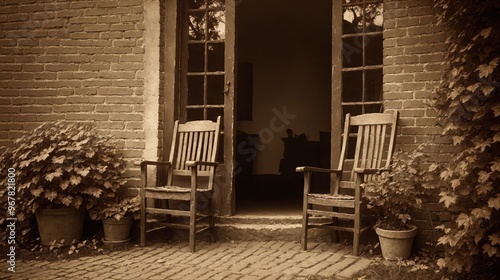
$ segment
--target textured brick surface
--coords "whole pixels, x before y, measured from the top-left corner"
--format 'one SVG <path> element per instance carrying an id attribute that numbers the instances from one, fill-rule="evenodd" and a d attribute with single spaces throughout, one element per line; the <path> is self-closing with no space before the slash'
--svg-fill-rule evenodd
<path id="1" fill-rule="evenodd" d="M 339 244 L 310 244 L 310 251 L 301 251 L 299 243 L 271 241 L 272 242 L 238 242 L 216 243 L 200 243 L 197 252 L 191 254 L 188 249 L 187 243 L 156 243 L 146 247 L 134 247 L 128 250 L 118 251 L 103 255 L 84 257 L 74 260 L 63 260 L 50 262 L 44 261 L 18 261 L 15 273 L 8 273 L 6 263 L 2 261 L 0 273 L 0 279 L 152 279 L 254 279 L 258 280 L 271 279 L 309 279 L 313 276 L 328 277 L 333 275 L 350 278 L 360 271 L 368 267 L 371 261 L 365 258 L 351 256 L 351 246 L 345 247 Z"/>
<path id="2" fill-rule="evenodd" d="M 29 130 L 43 122 L 64 119 L 74 121 L 101 121 L 98 130 L 102 133 L 114 133 L 125 148 L 127 156 L 132 163 L 142 153 L 144 136 L 142 123 L 143 105 L 143 79 L 140 72 L 144 69 L 143 56 L 144 12 L 142 0 L 107 0 L 105 1 L 0 1 L 0 147 L 8 145 L 24 131 Z"/>

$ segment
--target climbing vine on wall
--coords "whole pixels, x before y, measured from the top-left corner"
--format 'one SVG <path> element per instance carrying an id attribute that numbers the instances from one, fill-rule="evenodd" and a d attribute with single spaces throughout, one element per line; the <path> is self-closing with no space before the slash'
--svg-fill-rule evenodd
<path id="1" fill-rule="evenodd" d="M 476 268 L 498 269 L 500 256 L 500 96 L 499 90 L 500 58 L 500 1 L 496 0 L 474 1 L 436 0 L 435 9 L 438 13 L 440 24 L 445 27 L 447 52 L 445 60 L 448 66 L 443 80 L 435 92 L 433 103 L 438 112 L 438 118 L 445 134 L 451 137 L 458 151 L 439 175 L 446 183 L 446 188 L 440 193 L 441 201 L 453 216 L 452 222 L 437 227 L 444 232 L 438 243 L 445 246 L 445 255 L 437 264 L 454 272 L 470 271 Z"/>

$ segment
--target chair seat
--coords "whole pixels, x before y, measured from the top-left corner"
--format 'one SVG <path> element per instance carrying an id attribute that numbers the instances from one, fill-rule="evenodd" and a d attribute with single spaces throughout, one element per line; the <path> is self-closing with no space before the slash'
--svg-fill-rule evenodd
<path id="1" fill-rule="evenodd" d="M 146 191 L 155 192 L 160 192 L 179 193 L 190 193 L 191 189 L 186 187 L 172 186 L 161 186 L 159 187 L 149 187 L 145 188 Z M 209 192 L 212 190 L 206 189 L 197 189 L 197 192 Z"/>
<path id="2" fill-rule="evenodd" d="M 348 195 L 338 194 L 334 195 L 326 194 L 319 194 L 316 193 L 312 194 L 308 194 L 308 197 L 319 198 L 323 199 L 338 200 L 353 200 L 355 199 L 354 196 Z"/>

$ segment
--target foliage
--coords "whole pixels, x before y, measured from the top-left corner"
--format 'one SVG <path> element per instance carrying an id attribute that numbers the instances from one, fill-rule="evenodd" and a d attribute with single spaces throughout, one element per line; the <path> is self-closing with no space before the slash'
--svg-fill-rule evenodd
<path id="1" fill-rule="evenodd" d="M 135 218 L 137 218 L 140 207 L 139 199 L 136 195 L 135 197 L 127 196 L 124 192 L 123 194 L 119 194 L 113 199 L 109 199 L 103 200 L 95 207 L 89 211 L 90 218 L 94 220 L 109 218 L 114 218 L 118 220 L 127 215 L 131 215 Z"/>
<path id="2" fill-rule="evenodd" d="M 422 144 L 415 150 L 411 152 L 396 152 L 393 157 L 393 161 L 389 170 L 383 172 L 372 179 L 362 184 L 364 191 L 364 198 L 367 202 L 368 208 L 374 209 L 380 217 L 377 225 L 383 229 L 396 230 L 402 230 L 409 229 L 408 223 L 411 219 L 411 213 L 421 207 L 423 201 L 430 191 L 438 186 L 438 178 L 434 176 L 437 165 L 431 164 L 428 160 L 430 156 L 423 152 L 426 145 Z"/>
<path id="3" fill-rule="evenodd" d="M 21 236 L 16 236 L 22 244 L 25 235 L 34 227 L 31 223 L 33 215 L 39 207 L 49 208 L 68 207 L 92 209 L 104 198 L 113 198 L 116 191 L 124 186 L 126 180 L 121 176 L 127 166 L 116 148 L 116 140 L 109 136 L 101 136 L 95 133 L 93 124 L 87 123 L 69 123 L 60 121 L 55 123 L 46 123 L 31 131 L 15 141 L 15 145 L 2 153 L 0 167 L 2 185 L 7 186 L 8 182 L 8 170 L 15 170 L 15 190 L 5 188 L 0 191 L 1 207 L 6 207 L 8 199 L 15 193 L 15 213 L 2 209 L 0 220 L 0 224 L 5 224 L 6 219 L 15 215 L 20 223 Z"/>
<path id="4" fill-rule="evenodd" d="M 453 222 L 437 227 L 445 234 L 437 241 L 445 247 L 445 257 L 439 260 L 440 266 L 455 272 L 470 271 L 476 264 L 500 267 L 500 99 L 499 91 L 500 31 L 500 2 L 496 0 L 476 1 L 437 0 L 434 7 L 439 12 L 439 24 L 445 27 L 447 37 L 446 41 L 447 51 L 445 61 L 448 65 L 444 78 L 436 90 L 433 105 L 437 109 L 439 121 L 443 128 L 443 134 L 451 136 L 458 152 L 452 157 L 447 167 L 441 173 L 441 177 L 446 183 L 447 187 L 441 194 L 441 201 L 453 216 Z"/>

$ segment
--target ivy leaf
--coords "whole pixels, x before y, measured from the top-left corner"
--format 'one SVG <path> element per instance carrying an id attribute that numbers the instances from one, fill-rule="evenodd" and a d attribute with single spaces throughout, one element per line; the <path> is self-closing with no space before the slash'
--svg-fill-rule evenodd
<path id="1" fill-rule="evenodd" d="M 475 189 L 478 195 L 482 195 L 486 194 L 493 189 L 492 184 L 492 182 L 488 182 L 485 184 L 480 184 L 475 187 Z"/>
<path id="2" fill-rule="evenodd" d="M 69 181 L 68 180 L 64 180 L 64 181 L 60 183 L 60 187 L 62 190 L 66 190 L 67 189 L 69 185 Z"/>
<path id="3" fill-rule="evenodd" d="M 481 91 L 485 96 L 489 96 L 493 90 L 496 88 L 492 86 L 486 86 L 486 85 L 481 87 Z"/>
<path id="4" fill-rule="evenodd" d="M 38 188 L 34 189 L 31 190 L 31 194 L 36 197 L 39 197 L 42 192 L 43 192 L 43 189 L 40 185 Z"/>
<path id="5" fill-rule="evenodd" d="M 478 219 L 479 219 L 483 218 L 489 220 L 491 216 L 491 210 L 485 207 L 481 208 L 474 208 L 470 213 Z"/>
<path id="6" fill-rule="evenodd" d="M 482 246 L 483 250 L 483 252 L 488 254 L 489 257 L 493 257 L 492 256 L 497 254 L 497 248 L 493 246 L 491 246 L 491 245 L 487 243 Z"/>
<path id="7" fill-rule="evenodd" d="M 58 169 L 51 173 L 46 174 L 44 178 L 49 182 L 53 182 L 51 181 L 55 178 L 59 178 L 63 173 L 61 168 L 58 168 Z"/>
<path id="8" fill-rule="evenodd" d="M 495 118 L 496 117 L 500 116 L 500 104 L 496 104 L 492 109 L 494 113 Z"/>
<path id="9" fill-rule="evenodd" d="M 70 183 L 73 185 L 77 185 L 81 183 L 81 177 L 79 176 L 72 175 L 70 178 Z"/>
<path id="10" fill-rule="evenodd" d="M 67 195 L 60 198 L 60 199 L 62 203 L 66 206 L 70 206 L 72 202 L 73 198 L 71 195 Z"/>
<path id="11" fill-rule="evenodd" d="M 488 199 L 488 207 L 494 208 L 498 210 L 499 208 L 500 210 L 500 194 L 497 194 L 496 197 L 492 197 Z"/>
<path id="12" fill-rule="evenodd" d="M 440 194 L 441 197 L 439 201 L 441 203 L 442 201 L 445 205 L 447 209 L 448 208 L 451 207 L 449 206 L 456 203 L 456 196 L 444 195 Z"/>
<path id="13" fill-rule="evenodd" d="M 455 189 L 460 186 L 461 182 L 460 179 L 455 179 L 451 180 L 451 185 L 453 189 Z"/>
<path id="14" fill-rule="evenodd" d="M 462 142 L 465 138 L 465 136 L 457 136 L 459 135 L 455 136 L 452 137 L 453 141 L 453 145 L 458 145 L 462 143 Z"/>
<path id="15" fill-rule="evenodd" d="M 481 231 L 479 231 L 475 234 L 474 239 L 475 243 L 478 244 L 483 238 L 483 233 L 485 232 Z"/>
<path id="16" fill-rule="evenodd" d="M 488 76 L 493 73 L 493 71 L 496 67 L 500 58 L 500 57 L 497 57 L 491 61 L 487 64 L 482 64 L 477 67 L 476 71 L 480 72 L 479 73 L 479 78 L 484 78 Z"/>
<path id="17" fill-rule="evenodd" d="M 89 173 L 91 169 L 90 167 L 85 167 L 87 168 L 77 168 L 76 170 L 77 174 L 83 177 L 86 177 Z"/>
<path id="18" fill-rule="evenodd" d="M 484 78 L 488 76 L 493 72 L 494 68 L 492 67 L 488 64 L 482 64 L 478 66 L 476 70 L 477 71 L 479 72 L 479 78 Z"/>
<path id="19" fill-rule="evenodd" d="M 52 163 L 55 164 L 62 164 L 66 158 L 66 157 L 67 156 L 63 155 L 59 157 L 54 156 L 52 159 Z"/>
<path id="20" fill-rule="evenodd" d="M 104 184 L 105 187 L 109 189 L 110 187 L 111 189 L 113 185 L 109 182 L 107 180 Z"/>
<path id="21" fill-rule="evenodd" d="M 480 171 L 478 175 L 479 175 L 478 178 L 478 182 L 480 183 L 484 183 L 488 181 L 490 177 L 491 173 L 483 171 Z"/>
<path id="22" fill-rule="evenodd" d="M 500 234 L 498 233 L 496 233 L 491 235 L 487 238 L 491 241 L 491 245 L 495 245 L 500 244 Z"/>
<path id="23" fill-rule="evenodd" d="M 500 171 L 500 158 L 495 158 L 495 162 L 494 160 L 491 164 L 490 170 L 493 172 L 498 171 L 496 172 Z"/>
<path id="24" fill-rule="evenodd" d="M 493 137 L 493 142 L 495 143 L 500 142 L 500 132 L 497 132 Z"/>
<path id="25" fill-rule="evenodd" d="M 44 197 L 48 199 L 49 201 L 53 201 L 57 196 L 57 192 L 53 190 L 47 190 L 44 195 Z"/>
<path id="26" fill-rule="evenodd" d="M 460 213 L 456 220 L 456 222 L 459 227 L 463 226 L 464 227 L 469 227 L 470 223 L 470 219 L 468 215 L 464 213 Z"/>

